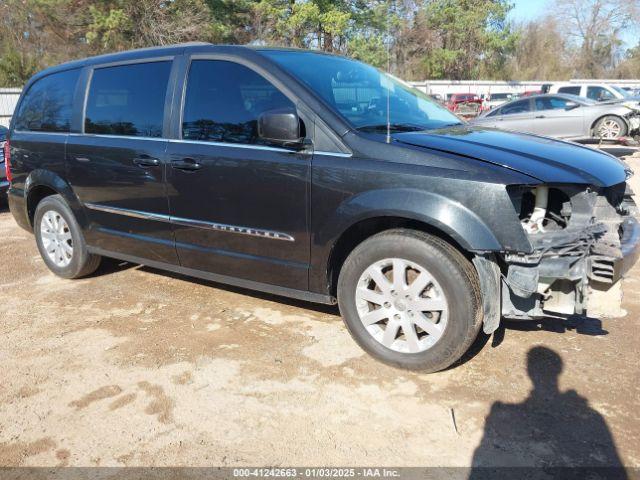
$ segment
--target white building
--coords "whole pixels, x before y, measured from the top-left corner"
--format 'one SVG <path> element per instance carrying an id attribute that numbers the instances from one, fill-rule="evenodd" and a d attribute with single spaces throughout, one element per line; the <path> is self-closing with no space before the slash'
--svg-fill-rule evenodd
<path id="1" fill-rule="evenodd" d="M 12 115 L 15 109 L 21 90 L 20 88 L 0 88 L 0 125 L 8 127 Z"/>
<path id="2" fill-rule="evenodd" d="M 514 81 L 510 82 L 502 81 L 478 80 L 464 81 L 438 80 L 426 80 L 418 82 L 407 82 L 427 94 L 441 94 L 445 99 L 447 94 L 458 93 L 474 93 L 480 95 L 486 95 L 492 93 L 523 93 L 526 91 L 539 91 L 544 83 L 555 83 L 548 81 L 524 81 L 520 82 Z M 608 83 L 622 87 L 640 88 L 640 79 L 628 80 L 593 80 L 571 79 L 570 83 Z"/>

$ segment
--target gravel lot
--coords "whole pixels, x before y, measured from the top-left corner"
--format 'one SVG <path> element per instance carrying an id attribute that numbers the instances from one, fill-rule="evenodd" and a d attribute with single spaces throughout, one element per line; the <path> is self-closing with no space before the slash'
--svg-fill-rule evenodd
<path id="1" fill-rule="evenodd" d="M 334 308 L 320 307 L 164 273 L 153 269 L 109 261 L 93 277 L 73 282 L 57 278 L 44 267 L 31 236 L 17 227 L 5 207 L 0 208 L 0 361 L 3 371 L 0 387 L 0 466 L 126 466 L 348 465 L 359 466 L 580 465 L 621 465 L 640 467 L 640 369 L 638 361 L 640 318 L 640 265 L 625 280 L 623 308 L 628 312 L 625 318 L 509 323 L 491 338 L 480 338 L 462 364 L 438 374 L 422 375 L 392 369 L 370 359 L 351 340 Z"/>

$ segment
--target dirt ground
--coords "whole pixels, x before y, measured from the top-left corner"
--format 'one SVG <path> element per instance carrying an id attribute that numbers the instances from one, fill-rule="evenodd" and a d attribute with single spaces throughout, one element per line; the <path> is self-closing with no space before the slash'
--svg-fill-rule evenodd
<path id="1" fill-rule="evenodd" d="M 0 209 L 0 466 L 257 466 L 268 465 L 295 466 L 460 466 L 479 465 L 544 466 L 563 465 L 640 467 L 640 377 L 638 332 L 640 328 L 640 265 L 633 269 L 624 286 L 624 318 L 507 323 L 492 337 L 480 337 L 462 364 L 438 374 L 424 375 L 389 368 L 368 357 L 352 341 L 335 310 L 196 280 L 133 265 L 107 261 L 93 277 L 73 282 L 57 278 L 46 269 L 29 234 L 18 228 L 5 208 Z"/>

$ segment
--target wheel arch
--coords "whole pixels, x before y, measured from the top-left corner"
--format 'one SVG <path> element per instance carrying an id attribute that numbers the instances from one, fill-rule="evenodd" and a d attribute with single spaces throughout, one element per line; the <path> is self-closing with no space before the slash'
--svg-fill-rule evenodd
<path id="1" fill-rule="evenodd" d="M 590 131 L 592 136 L 594 136 L 596 132 L 595 133 L 595 128 L 598 122 L 607 117 L 614 117 L 622 121 L 626 127 L 627 133 L 629 132 L 630 126 L 628 122 L 623 116 L 616 114 L 604 114 L 602 115 L 601 115 L 593 121 L 590 127 Z"/>
<path id="2" fill-rule="evenodd" d="M 320 224 L 315 227 L 314 242 L 319 248 L 315 251 L 316 259 L 314 263 L 318 273 L 310 277 L 310 285 L 313 290 L 335 293 L 336 279 L 343 262 L 351 251 L 360 243 L 371 236 L 382 231 L 394 228 L 409 228 L 426 232 L 443 238 L 470 258 L 474 251 L 498 251 L 503 249 L 501 243 L 481 218 L 461 203 L 436 193 L 410 188 L 393 188 L 367 191 L 349 198 Z"/>
<path id="3" fill-rule="evenodd" d="M 356 247 L 369 238 L 379 233 L 394 229 L 402 228 L 424 232 L 440 238 L 452 245 L 470 260 L 473 256 L 470 250 L 461 244 L 456 238 L 446 231 L 430 223 L 405 216 L 386 215 L 382 216 L 372 216 L 350 225 L 337 239 L 328 257 L 327 270 L 329 289 L 331 295 L 336 296 L 338 279 L 342 266 L 349 255 Z"/>
<path id="4" fill-rule="evenodd" d="M 51 195 L 60 195 L 67 203 L 79 224 L 83 229 L 87 224 L 86 216 L 79 200 L 73 191 L 72 187 L 61 177 L 57 174 L 49 170 L 40 169 L 36 169 L 29 174 L 25 183 L 25 200 L 27 215 L 30 227 L 33 229 L 35 212 L 38 204 L 45 198 Z"/>

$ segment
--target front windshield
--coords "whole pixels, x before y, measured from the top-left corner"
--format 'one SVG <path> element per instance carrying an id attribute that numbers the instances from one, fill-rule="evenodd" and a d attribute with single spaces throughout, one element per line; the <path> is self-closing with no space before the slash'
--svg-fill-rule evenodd
<path id="1" fill-rule="evenodd" d="M 630 93 L 622 88 L 617 86 L 611 86 L 616 92 L 620 93 L 623 97 L 623 98 L 627 98 L 631 97 Z"/>
<path id="2" fill-rule="evenodd" d="M 264 54 L 307 85 L 331 107 L 342 115 L 354 128 L 366 131 L 383 131 L 387 124 L 387 105 L 389 105 L 389 121 L 392 131 L 404 131 L 434 129 L 446 126 L 462 124 L 460 119 L 423 93 L 405 83 L 366 64 L 346 58 L 309 52 L 278 50 L 262 50 Z"/>

